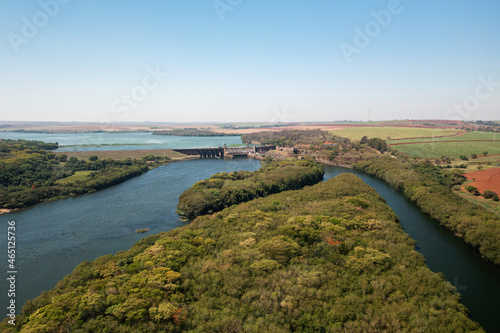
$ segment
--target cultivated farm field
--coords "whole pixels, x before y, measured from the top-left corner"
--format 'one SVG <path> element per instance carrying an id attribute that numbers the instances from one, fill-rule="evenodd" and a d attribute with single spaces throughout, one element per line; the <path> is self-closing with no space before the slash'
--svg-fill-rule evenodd
<path id="1" fill-rule="evenodd" d="M 463 141 L 459 142 L 434 142 L 422 143 L 408 144 L 393 146 L 391 147 L 397 150 L 408 155 L 413 158 L 440 158 L 443 156 L 447 156 L 451 158 L 458 158 L 462 155 L 465 155 L 470 158 L 472 154 L 482 155 L 486 150 L 489 156 L 491 154 L 500 154 L 500 141 L 493 142 L 493 141 L 478 142 L 470 141 Z"/>
<path id="2" fill-rule="evenodd" d="M 396 139 L 421 138 L 440 136 L 454 136 L 464 132 L 456 129 L 438 129 L 424 128 L 402 127 L 380 127 L 369 126 L 365 127 L 351 127 L 332 130 L 331 132 L 335 135 L 348 138 L 352 140 L 360 140 L 363 136 L 367 136 L 369 138 L 373 138 L 377 137 L 385 140 Z"/>
<path id="3" fill-rule="evenodd" d="M 415 139 L 409 140 L 391 140 L 387 142 L 391 147 L 412 157 L 419 158 L 439 158 L 443 156 L 447 156 L 451 158 L 457 158 L 464 155 L 470 158 L 472 153 L 481 156 L 486 152 L 490 155 L 500 154 L 500 133 L 474 131 L 461 135 L 448 137 Z"/>
<path id="4" fill-rule="evenodd" d="M 500 215 L 500 202 L 494 201 L 490 199 L 486 199 L 481 196 L 476 196 L 465 190 L 465 186 L 469 185 L 474 186 L 482 193 L 487 190 L 491 190 L 500 195 L 500 168 L 491 168 L 493 169 L 482 170 L 471 172 L 465 174 L 468 180 L 465 184 L 460 187 L 460 191 L 456 192 L 458 194 L 462 197 L 470 201 L 480 205 L 493 212 Z"/>
<path id="5" fill-rule="evenodd" d="M 493 168 L 491 169 L 478 171 L 466 173 L 465 175 L 468 179 L 474 181 L 468 185 L 476 186 L 481 193 L 487 190 L 491 190 L 499 194 L 500 192 L 500 168 Z"/>
<path id="6" fill-rule="evenodd" d="M 442 137 L 432 137 L 409 139 L 402 139 L 388 140 L 387 143 L 390 144 L 411 143 L 443 141 L 478 141 L 482 140 L 491 141 L 500 141 L 500 133 L 488 132 L 476 131 L 468 132 L 468 133 L 461 131 L 461 135 L 457 135 Z"/>

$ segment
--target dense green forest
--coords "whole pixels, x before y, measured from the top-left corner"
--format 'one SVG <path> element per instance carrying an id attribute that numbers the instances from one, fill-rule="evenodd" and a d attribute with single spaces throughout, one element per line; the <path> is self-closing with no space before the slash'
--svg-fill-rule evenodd
<path id="1" fill-rule="evenodd" d="M 243 171 L 228 173 L 219 173 L 214 175 L 209 179 L 195 183 L 192 187 L 184 192 L 179 198 L 177 213 L 182 216 L 191 220 L 198 216 L 213 213 L 236 204 L 283 191 L 296 189 L 315 184 L 323 179 L 324 171 L 323 165 L 313 161 L 293 159 L 289 160 L 264 160 L 261 168 L 255 172 Z"/>
<path id="2" fill-rule="evenodd" d="M 0 208 L 12 209 L 28 207 L 45 201 L 92 192 L 121 182 L 144 173 L 152 167 L 168 162 L 169 158 L 148 156 L 140 160 L 117 160 L 109 159 L 99 160 L 96 156 L 92 156 L 87 160 L 83 160 L 72 157 L 68 159 L 66 155 L 57 155 L 51 152 L 58 147 L 57 143 L 46 143 L 38 141 L 16 140 L 0 140 Z M 80 171 L 87 171 L 87 177 L 71 179 L 71 176 Z"/>
<path id="3" fill-rule="evenodd" d="M 426 267 L 423 257 L 414 250 L 415 242 L 402 230 L 395 215 L 376 192 L 354 175 L 344 174 L 325 182 L 296 191 L 288 191 L 244 203 L 211 215 L 200 216 L 189 225 L 142 239 L 129 250 L 80 264 L 53 289 L 26 304 L 14 328 L 5 321 L 0 325 L 2 332 L 301 332 L 370 332 L 393 331 L 416 332 L 430 331 L 459 332 L 483 331 L 478 324 L 470 320 L 453 287 L 441 274 L 433 273 Z"/>
<path id="4" fill-rule="evenodd" d="M 179 136 L 192 136 L 203 137 L 224 136 L 240 136 L 240 134 L 234 133 L 226 133 L 216 132 L 209 130 L 205 130 L 194 128 L 185 128 L 181 129 L 176 129 L 160 131 L 154 131 L 152 135 L 156 135 Z"/>
<path id="5" fill-rule="evenodd" d="M 402 192 L 422 209 L 426 213 L 478 250 L 482 255 L 496 265 L 500 265 L 500 218 L 482 207 L 466 200 L 453 193 L 451 186 L 458 184 L 465 178 L 459 172 L 437 167 L 429 163 L 423 163 L 409 162 L 388 157 L 375 157 L 357 163 L 354 167 L 358 170 L 380 178 Z"/>

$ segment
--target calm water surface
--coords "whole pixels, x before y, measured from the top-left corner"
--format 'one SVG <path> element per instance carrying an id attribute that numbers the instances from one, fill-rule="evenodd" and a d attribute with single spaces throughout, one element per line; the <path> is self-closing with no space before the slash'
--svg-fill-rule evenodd
<path id="1" fill-rule="evenodd" d="M 99 256 L 129 249 L 140 238 L 183 225 L 175 211 L 179 195 L 199 180 L 205 179 L 218 172 L 231 172 L 237 170 L 256 171 L 260 166 L 259 161 L 248 159 L 237 159 L 230 161 L 214 159 L 202 159 L 175 163 L 154 169 L 145 174 L 104 190 L 74 198 L 60 200 L 43 204 L 15 213 L 0 216 L 0 220 L 6 234 L 8 221 L 12 220 L 16 221 L 16 243 L 17 261 L 16 302 L 20 311 L 20 305 L 39 295 L 41 291 L 53 288 L 57 282 L 72 271 L 82 261 L 94 259 Z M 0 307 L 4 309 L 8 303 L 6 278 L 2 278 L 0 282 Z M 137 228 L 150 228 L 149 233 L 141 234 L 134 233 Z M 6 244 L 2 236 L 1 253 L 7 253 Z M 4 277 L 6 270 L 2 269 Z"/>
<path id="2" fill-rule="evenodd" d="M 421 211 L 416 205 L 406 198 L 398 191 L 392 188 L 386 183 L 376 178 L 350 169 L 337 167 L 325 166 L 325 179 L 332 178 L 343 172 L 353 173 L 358 176 L 366 183 L 375 189 L 382 196 L 397 215 L 404 230 L 417 242 L 416 249 L 425 257 L 428 267 L 435 272 L 442 272 L 448 281 L 455 286 L 462 296 L 462 303 L 469 309 L 472 319 L 480 323 L 487 332 L 500 332 L 500 269 L 488 264 L 477 252 L 473 250 L 464 242 Z"/>
<path id="3" fill-rule="evenodd" d="M 215 137 L 187 137 L 171 136 L 153 135 L 150 133 L 84 133 L 62 134 L 28 133 L 0 132 L 0 139 L 18 139 L 35 140 L 47 142 L 58 142 L 61 146 L 57 151 L 95 151 L 120 150 L 170 149 L 183 148 L 218 147 L 225 143 L 228 145 L 242 144 L 241 137 L 237 136 Z"/>

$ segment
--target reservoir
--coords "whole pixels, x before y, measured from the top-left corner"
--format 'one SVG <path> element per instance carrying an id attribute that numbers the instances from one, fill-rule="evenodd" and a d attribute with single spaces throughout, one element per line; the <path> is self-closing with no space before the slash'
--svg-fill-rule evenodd
<path id="1" fill-rule="evenodd" d="M 176 136 L 154 135 L 151 133 L 70 133 L 72 134 L 60 133 L 51 134 L 43 133 L 29 133 L 7 132 L 0 132 L 0 139 L 19 139 L 43 141 L 53 143 L 57 142 L 61 147 L 56 151 L 61 152 L 84 151 L 134 150 L 165 149 L 187 148 L 218 147 L 225 143 L 228 145 L 242 145 L 241 136 L 207 137 L 182 137 Z"/>
<path id="2" fill-rule="evenodd" d="M 0 216 L 1 224 L 6 234 L 8 221 L 16 221 L 16 267 L 18 271 L 16 285 L 16 301 L 18 314 L 24 302 L 37 296 L 44 290 L 48 290 L 83 261 L 92 260 L 99 256 L 129 249 L 137 241 L 146 236 L 184 225 L 175 213 L 179 195 L 197 181 L 205 179 L 218 172 L 229 172 L 237 170 L 257 170 L 260 166 L 259 161 L 248 159 L 223 160 L 213 159 L 201 159 L 175 163 L 157 168 L 121 184 L 90 194 L 43 204 L 18 212 Z M 360 177 L 369 185 L 375 188 L 397 214 L 403 228 L 417 243 L 416 248 L 425 258 L 430 269 L 436 272 L 442 272 L 450 283 L 454 285 L 461 294 L 463 303 L 471 312 L 472 319 L 476 320 L 489 332 L 500 331 L 500 326 L 497 319 L 500 312 L 500 270 L 487 263 L 470 247 L 425 214 L 416 206 L 384 182 L 373 177 L 345 168 L 326 166 L 325 180 L 344 172 L 353 173 Z M 4 268 L 0 285 L 0 306 L 5 309 L 8 301 L 7 294 L 3 291 L 7 290 L 6 270 Z M 133 231 L 139 228 L 151 228 L 147 234 L 137 234 Z M 2 252 L 7 253 L 4 237 L 0 243 Z"/>

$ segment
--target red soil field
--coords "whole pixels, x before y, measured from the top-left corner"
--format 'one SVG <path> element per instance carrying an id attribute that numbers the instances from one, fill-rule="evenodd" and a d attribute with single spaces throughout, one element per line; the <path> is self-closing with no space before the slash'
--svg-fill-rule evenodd
<path id="1" fill-rule="evenodd" d="M 470 180 L 475 180 L 471 183 L 467 185 L 476 186 L 481 193 L 486 190 L 490 190 L 500 194 L 500 168 L 495 168 L 467 173 L 464 175 Z"/>

